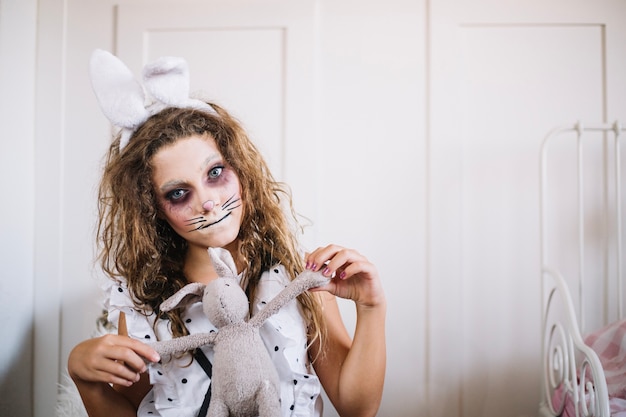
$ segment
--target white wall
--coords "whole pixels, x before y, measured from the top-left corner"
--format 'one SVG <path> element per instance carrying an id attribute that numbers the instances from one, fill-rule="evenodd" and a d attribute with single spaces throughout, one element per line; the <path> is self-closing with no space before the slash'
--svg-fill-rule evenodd
<path id="1" fill-rule="evenodd" d="M 612 90 L 623 91 L 626 59 L 614 42 L 602 43 L 619 33 L 614 22 L 624 17 L 621 0 L 606 0 L 565 7 L 563 0 L 528 2 L 523 6 L 488 0 L 476 0 L 469 9 L 462 0 L 318 0 L 315 19 L 314 136 L 318 154 L 314 235 L 318 244 L 334 242 L 359 249 L 379 265 L 389 300 L 387 340 L 389 351 L 388 371 L 381 416 L 525 416 L 535 414 L 539 399 L 539 287 L 536 213 L 538 144 L 548 127 L 578 118 L 626 117 L 626 104 Z M 2 325 L 7 341 L 0 350 L 0 415 L 48 416 L 53 406 L 57 381 L 72 345 L 89 335 L 98 307 L 90 255 L 97 156 L 105 143 L 86 134 L 84 143 L 78 143 L 76 133 L 93 126 L 94 132 L 107 132 L 101 116 L 94 112 L 93 98 L 85 81 L 88 53 L 94 45 L 113 45 L 114 5 L 155 7 L 154 0 L 0 0 L 0 173 L 5 185 L 0 212 L 0 245 Z M 588 60 L 574 73 L 564 64 L 581 43 Z M 522 129 L 514 127 L 505 144 L 500 133 L 521 120 L 532 121 Z M 85 65 L 65 62 L 67 51 L 85 56 Z M 351 303 L 341 303 L 348 326 L 355 321 Z M 609 68 L 594 55 L 604 47 L 611 59 Z M 613 13 L 609 32 L 601 25 L 587 25 L 587 21 L 604 22 Z M 597 90 L 597 73 L 609 85 L 609 92 Z M 68 84 L 80 86 L 78 95 L 64 97 Z M 587 89 L 567 90 L 569 80 L 562 73 Z M 87 12 L 96 17 L 89 24 L 76 16 Z M 528 90 L 539 82 L 558 89 Z M 491 119 L 506 121 L 489 130 Z M 73 221 L 82 228 L 72 232 Z M 555 57 L 550 48 L 564 53 Z"/>
<path id="2" fill-rule="evenodd" d="M 2 131 L 0 138 L 0 175 L 4 190 L 0 199 L 0 294 L 2 341 L 0 348 L 0 416 L 27 416 L 32 414 L 33 329 L 34 317 L 33 294 L 34 264 L 34 226 L 33 219 L 35 207 L 34 123 L 35 117 L 35 68 L 36 0 L 2 0 L 0 4 L 0 124 Z"/>
<path id="3" fill-rule="evenodd" d="M 425 215 L 426 149 L 425 2 L 395 0 L 385 1 L 333 1 L 320 1 L 319 48 L 319 71 L 317 139 L 323 150 L 323 169 L 319 171 L 321 188 L 320 214 L 316 224 L 320 231 L 320 241 L 336 242 L 357 249 L 371 258 L 380 270 L 389 302 L 387 323 L 388 359 L 387 380 L 381 416 L 407 417 L 425 415 L 427 368 L 425 364 L 426 322 L 426 284 Z M 351 321 L 354 308 L 346 302 L 343 315 Z"/>

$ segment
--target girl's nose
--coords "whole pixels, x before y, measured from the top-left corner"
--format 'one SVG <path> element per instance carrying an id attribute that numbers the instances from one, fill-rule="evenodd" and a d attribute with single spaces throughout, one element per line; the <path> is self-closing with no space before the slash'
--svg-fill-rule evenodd
<path id="1" fill-rule="evenodd" d="M 202 208 L 206 211 L 211 211 L 217 204 L 212 200 L 207 200 L 202 204 Z"/>

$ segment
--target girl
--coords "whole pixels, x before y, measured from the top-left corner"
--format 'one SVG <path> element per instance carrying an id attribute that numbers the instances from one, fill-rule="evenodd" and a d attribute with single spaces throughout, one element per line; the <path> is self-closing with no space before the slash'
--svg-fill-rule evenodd
<path id="1" fill-rule="evenodd" d="M 163 363 L 147 343 L 215 329 L 202 312 L 200 303 L 165 313 L 158 310 L 163 301 L 190 282 L 208 282 L 217 278 L 207 252 L 208 247 L 227 248 L 240 272 L 241 284 L 251 301 L 252 314 L 277 293 L 304 268 L 321 271 L 332 279 L 329 284 L 304 294 L 267 321 L 260 331 L 281 379 L 281 415 L 321 416 L 320 384 L 341 416 L 375 416 L 381 400 L 385 368 L 385 342 L 384 333 L 386 302 L 376 267 L 356 251 L 332 245 L 319 248 L 302 257 L 290 221 L 294 219 L 289 193 L 284 186 L 274 180 L 263 158 L 237 122 L 221 107 L 187 98 L 185 61 L 168 59 L 144 70 L 144 85 L 158 99 L 151 107 L 132 110 L 120 101 L 106 102 L 107 96 L 126 95 L 132 89 L 126 81 L 113 88 L 111 80 L 128 79 L 127 69 L 113 56 L 101 51 L 92 60 L 92 83 L 105 113 L 122 130 L 110 148 L 99 192 L 99 219 L 98 236 L 101 243 L 100 263 L 111 279 L 108 318 L 116 324 L 119 333 L 86 340 L 75 347 L 68 358 L 68 372 L 75 383 L 89 416 L 204 416 L 209 400 L 211 348 L 206 347 Z M 340 316 L 335 296 L 354 300 L 358 319 L 353 340 L 349 337 Z M 183 91 L 185 100 L 170 87 L 175 76 Z M 109 79 L 98 82 L 98 71 Z M 168 102 L 168 96 L 179 95 L 175 102 Z"/>

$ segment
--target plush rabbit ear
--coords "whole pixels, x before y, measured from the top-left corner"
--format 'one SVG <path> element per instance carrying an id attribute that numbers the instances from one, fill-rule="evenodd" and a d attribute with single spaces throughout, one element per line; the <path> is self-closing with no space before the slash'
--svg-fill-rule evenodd
<path id="1" fill-rule="evenodd" d="M 195 302 L 201 300 L 205 289 L 205 284 L 194 282 L 187 285 L 163 302 L 160 306 L 161 311 L 168 312 L 178 307 L 182 307 Z"/>
<path id="2" fill-rule="evenodd" d="M 101 108 L 105 115 L 113 125 L 122 128 L 133 130 L 144 122 L 148 117 L 148 113 L 145 107 L 145 97 L 143 88 L 123 62 L 109 52 L 100 49 L 93 51 L 90 63 L 90 75 L 93 88 Z"/>
<path id="3" fill-rule="evenodd" d="M 209 248 L 208 252 L 214 267 L 217 273 L 218 277 L 225 278 L 237 278 L 237 270 L 233 259 L 229 251 L 225 249 L 221 248 Z"/>

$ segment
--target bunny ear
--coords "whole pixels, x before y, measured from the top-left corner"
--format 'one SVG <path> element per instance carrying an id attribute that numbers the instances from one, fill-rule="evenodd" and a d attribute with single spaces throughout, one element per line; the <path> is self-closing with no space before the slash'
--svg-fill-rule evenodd
<path id="1" fill-rule="evenodd" d="M 142 87 L 122 61 L 107 51 L 98 49 L 93 52 L 90 62 L 90 75 L 93 89 L 104 114 L 114 126 L 133 130 L 148 118 L 148 113 L 145 107 L 145 97 Z"/>
<path id="2" fill-rule="evenodd" d="M 160 306 L 161 311 L 165 312 L 170 311 L 178 307 L 181 307 L 194 302 L 201 300 L 205 288 L 205 284 L 195 282 L 187 285 L 163 302 Z"/>
<path id="3" fill-rule="evenodd" d="M 163 57 L 144 67 L 143 76 L 146 90 L 150 93 L 153 103 L 146 108 L 146 99 L 142 85 L 136 80 L 128 67 L 118 58 L 106 51 L 98 49 L 93 52 L 90 63 L 90 74 L 93 88 L 101 108 L 105 115 L 113 125 L 121 129 L 120 150 L 124 148 L 135 131 L 141 125 L 151 116 L 168 107 L 187 108 L 196 109 L 218 115 L 217 111 L 210 105 L 202 100 L 194 99 L 189 97 L 189 72 L 187 63 L 184 59 L 175 57 Z"/>
<path id="4" fill-rule="evenodd" d="M 156 101 L 148 110 L 152 115 L 159 110 L 167 107 L 192 108 L 208 112 L 216 115 L 217 113 L 213 107 L 201 100 L 190 98 L 190 84 L 188 64 L 183 58 L 175 57 L 162 57 L 145 66 L 143 73 L 143 82 L 146 89 Z"/>
<path id="5" fill-rule="evenodd" d="M 208 248 L 208 252 L 214 267 L 217 273 L 218 277 L 227 278 L 236 278 L 237 274 L 237 270 L 233 259 L 229 251 L 225 249 L 221 248 Z"/>
<path id="6" fill-rule="evenodd" d="M 176 57 L 161 57 L 152 63 L 145 66 L 143 73 L 144 86 L 155 99 L 162 103 L 174 107 L 182 106 L 189 97 L 189 75 L 188 64 L 184 59 Z"/>

